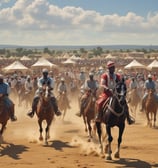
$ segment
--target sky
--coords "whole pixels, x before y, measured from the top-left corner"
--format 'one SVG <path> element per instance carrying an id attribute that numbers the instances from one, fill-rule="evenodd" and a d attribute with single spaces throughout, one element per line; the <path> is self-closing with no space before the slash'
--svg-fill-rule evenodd
<path id="1" fill-rule="evenodd" d="M 25 45 L 29 46 L 63 45 L 158 45 L 158 0 L 0 0 L 0 44 Z"/>

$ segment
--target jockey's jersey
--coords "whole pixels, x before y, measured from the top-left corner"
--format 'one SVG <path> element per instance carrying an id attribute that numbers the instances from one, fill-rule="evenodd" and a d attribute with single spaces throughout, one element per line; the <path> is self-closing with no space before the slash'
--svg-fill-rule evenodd
<path id="1" fill-rule="evenodd" d="M 121 76 L 119 74 L 115 74 L 111 75 L 108 73 L 104 73 L 101 77 L 101 84 L 107 86 L 108 88 L 113 90 L 114 89 L 117 82 L 121 80 Z"/>
<path id="2" fill-rule="evenodd" d="M 87 80 L 86 83 L 87 86 L 84 86 L 90 88 L 92 90 L 96 90 L 98 87 L 97 81 L 95 80 Z"/>
<path id="3" fill-rule="evenodd" d="M 155 87 L 155 83 L 156 82 L 152 81 L 146 80 L 148 81 L 145 81 L 144 87 L 147 89 L 153 89 L 154 91 Z"/>
<path id="4" fill-rule="evenodd" d="M 48 77 L 46 78 L 41 77 L 38 81 L 38 86 L 39 88 L 43 86 L 43 84 L 48 84 L 46 85 L 50 84 L 48 85 L 52 88 L 54 88 L 54 82 L 53 78 Z"/>

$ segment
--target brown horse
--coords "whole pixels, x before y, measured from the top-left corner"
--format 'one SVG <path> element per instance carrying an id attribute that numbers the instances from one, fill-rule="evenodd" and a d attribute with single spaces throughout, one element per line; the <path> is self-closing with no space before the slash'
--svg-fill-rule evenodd
<path id="1" fill-rule="evenodd" d="M 47 124 L 45 131 L 46 132 L 45 135 L 45 143 L 47 146 L 48 142 L 47 140 L 50 138 L 49 132 L 50 126 L 52 122 L 52 121 L 54 118 L 54 110 L 52 105 L 51 102 L 50 97 L 51 99 L 50 94 L 51 94 L 49 89 L 47 85 L 46 87 L 43 87 L 42 93 L 41 93 L 39 101 L 37 105 L 37 107 L 36 114 L 38 118 L 38 122 L 40 130 L 38 131 L 40 131 L 40 135 L 39 140 L 41 141 L 43 140 L 42 131 L 43 133 L 42 123 L 45 119 Z"/>
<path id="2" fill-rule="evenodd" d="M 0 124 L 2 125 L 0 131 L 0 138 L 2 138 L 2 135 L 5 128 L 10 117 L 9 110 L 9 109 L 6 105 L 4 101 L 3 95 L 1 93 L 0 96 Z"/>
<path id="3" fill-rule="evenodd" d="M 145 104 L 145 111 L 147 119 L 147 125 L 151 127 L 153 126 L 154 128 L 156 125 L 156 116 L 158 105 L 155 97 L 154 94 L 155 91 L 151 89 L 149 89 L 147 98 Z M 153 119 L 153 123 L 152 125 L 152 121 Z M 154 120 L 153 118 L 154 116 Z"/>
<path id="4" fill-rule="evenodd" d="M 60 110 L 61 110 L 63 115 L 62 116 L 63 121 L 64 120 L 68 107 L 68 102 L 66 101 L 67 97 L 65 96 L 67 96 L 65 92 L 63 92 L 58 96 L 57 101 L 58 99 L 58 106 Z"/>
<path id="5" fill-rule="evenodd" d="M 96 98 L 91 92 L 86 101 L 86 105 L 83 112 L 83 119 L 85 126 L 85 131 L 88 132 L 89 139 L 87 140 L 90 141 L 91 141 L 92 137 L 92 123 L 94 120 L 96 112 L 96 102 L 95 104 L 96 100 Z"/>

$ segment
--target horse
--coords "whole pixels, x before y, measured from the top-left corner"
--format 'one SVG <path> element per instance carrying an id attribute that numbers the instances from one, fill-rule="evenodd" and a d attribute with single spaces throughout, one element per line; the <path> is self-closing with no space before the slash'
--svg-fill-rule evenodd
<path id="1" fill-rule="evenodd" d="M 105 147 L 105 156 L 106 160 L 112 160 L 111 154 L 112 154 L 111 144 L 113 139 L 111 132 L 111 128 L 117 126 L 119 129 L 118 142 L 117 149 L 114 155 L 115 158 L 119 158 L 120 156 L 120 146 L 122 141 L 122 137 L 125 127 L 125 121 L 126 117 L 125 110 L 127 105 L 126 102 L 126 97 L 125 99 L 126 92 L 124 88 L 124 84 L 122 82 L 118 82 L 116 85 L 116 87 L 113 92 L 113 95 L 109 98 L 109 102 L 107 106 L 108 107 L 104 107 L 102 112 L 101 122 L 96 121 L 96 124 L 98 136 L 101 148 L 101 152 L 103 153 L 103 144 L 102 135 L 101 124 L 103 123 L 105 124 L 107 139 L 107 143 Z"/>
<path id="2" fill-rule="evenodd" d="M 145 104 L 145 111 L 147 119 L 147 126 L 154 127 L 156 126 L 156 118 L 157 110 L 158 106 L 157 101 L 154 94 L 155 91 L 153 89 L 149 89 L 148 92 L 148 93 Z M 153 123 L 152 125 L 152 121 L 153 119 Z M 153 118 L 154 115 L 154 120 Z"/>
<path id="3" fill-rule="evenodd" d="M 85 126 L 85 132 L 88 132 L 88 138 L 89 136 L 88 140 L 90 142 L 93 137 L 92 134 L 92 129 L 93 131 L 92 126 L 92 122 L 94 121 L 96 112 L 96 96 L 93 96 L 95 95 L 91 92 L 90 92 L 88 97 L 87 97 L 86 101 L 85 105 L 86 103 L 83 113 L 82 117 L 83 115 L 83 119 Z M 93 128 L 95 129 L 94 126 Z"/>
<path id="4" fill-rule="evenodd" d="M 5 128 L 6 128 L 7 123 L 10 117 L 9 109 L 4 101 L 4 99 L 3 94 L 0 94 L 0 122 L 1 126 L 0 133 L 0 138 L 2 138 L 3 133 Z"/>
<path id="5" fill-rule="evenodd" d="M 134 115 L 136 119 L 136 111 L 139 106 L 140 102 L 141 102 L 141 98 L 138 93 L 138 89 L 133 89 L 129 92 L 128 92 L 127 98 L 128 96 L 128 101 L 129 111 L 130 109 L 131 113 L 135 114 Z"/>
<path id="6" fill-rule="evenodd" d="M 39 100 L 37 105 L 36 114 L 38 119 L 38 123 L 40 130 L 39 128 L 40 135 L 39 140 L 42 141 L 43 141 L 42 131 L 43 133 L 42 123 L 45 119 L 47 124 L 47 125 L 45 129 L 45 143 L 47 146 L 48 142 L 47 140 L 50 138 L 49 132 L 50 126 L 54 118 L 54 111 L 50 98 L 51 100 L 51 92 L 49 88 L 47 87 L 49 86 L 45 86 L 42 88 L 42 92 L 41 92 Z"/>
<path id="7" fill-rule="evenodd" d="M 68 107 L 68 105 L 66 101 L 64 101 L 68 98 L 65 96 L 67 96 L 65 92 L 63 92 L 58 96 L 57 100 L 58 102 L 58 106 L 61 111 L 63 111 L 62 115 L 63 113 L 62 118 L 64 120 Z"/>

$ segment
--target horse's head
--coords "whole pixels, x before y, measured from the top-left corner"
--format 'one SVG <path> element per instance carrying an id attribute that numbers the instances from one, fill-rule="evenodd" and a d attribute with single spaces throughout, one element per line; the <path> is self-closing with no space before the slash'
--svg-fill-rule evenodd
<path id="1" fill-rule="evenodd" d="M 118 82 L 116 85 L 115 92 L 114 93 L 117 97 L 121 105 L 124 105 L 126 101 L 125 102 L 126 96 L 126 85 L 122 82 Z"/>
<path id="2" fill-rule="evenodd" d="M 154 95 L 155 90 L 153 89 L 148 89 L 148 95 L 149 97 L 153 97 Z"/>
<path id="3" fill-rule="evenodd" d="M 48 86 L 44 85 L 42 88 L 42 92 L 41 95 L 44 100 L 47 101 L 50 99 L 51 91 L 50 93 L 50 88 Z"/>

